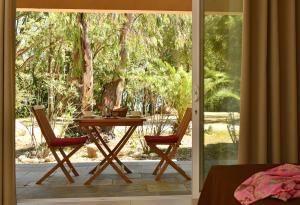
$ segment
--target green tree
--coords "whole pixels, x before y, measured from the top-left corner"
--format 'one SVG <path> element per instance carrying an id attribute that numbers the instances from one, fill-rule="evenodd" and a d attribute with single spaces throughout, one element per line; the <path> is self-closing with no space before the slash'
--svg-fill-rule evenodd
<path id="1" fill-rule="evenodd" d="M 205 111 L 239 111 L 240 74 L 241 65 L 242 41 L 242 17 L 238 15 L 207 15 L 205 17 L 204 58 L 204 77 Z"/>

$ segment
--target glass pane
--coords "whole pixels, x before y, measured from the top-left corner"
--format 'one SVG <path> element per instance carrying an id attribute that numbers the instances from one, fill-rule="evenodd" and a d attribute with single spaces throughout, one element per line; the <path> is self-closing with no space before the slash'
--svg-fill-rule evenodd
<path id="1" fill-rule="evenodd" d="M 238 144 L 239 134 L 240 89 L 240 74 L 241 64 L 242 42 L 242 12 L 238 12 L 236 8 L 232 8 L 228 5 L 224 4 L 223 6 L 220 4 L 216 7 L 207 1 L 205 7 L 206 9 L 204 21 L 204 111 L 204 172 L 206 176 L 211 166 L 219 164 L 233 164 L 237 163 Z"/>

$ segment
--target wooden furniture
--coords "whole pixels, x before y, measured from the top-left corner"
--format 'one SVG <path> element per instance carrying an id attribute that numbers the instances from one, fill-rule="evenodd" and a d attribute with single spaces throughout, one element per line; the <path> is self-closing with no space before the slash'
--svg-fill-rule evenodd
<path id="1" fill-rule="evenodd" d="M 141 118 L 123 118 L 119 117 L 113 118 L 103 118 L 99 117 L 95 118 L 88 118 L 85 117 L 75 120 L 84 131 L 88 134 L 90 139 L 97 147 L 101 153 L 104 157 L 104 160 L 100 163 L 92 170 L 89 172 L 93 175 L 83 184 L 90 185 L 95 178 L 102 173 L 107 166 L 111 165 L 114 170 L 128 183 L 132 182 L 122 171 L 123 168 L 127 173 L 132 173 L 130 169 L 123 164 L 118 158 L 117 156 L 127 142 L 130 138 L 137 127 L 143 125 L 145 119 Z M 100 130 L 102 126 L 128 126 L 129 128 L 123 137 L 113 149 L 110 148 L 100 134 Z M 115 160 L 117 164 L 112 161 Z M 98 139 L 100 142 L 99 144 Z"/>
<path id="2" fill-rule="evenodd" d="M 155 180 L 160 180 L 160 179 L 162 175 L 166 170 L 169 164 L 184 177 L 188 180 L 192 179 L 187 175 L 183 169 L 179 167 L 176 163 L 172 161 L 172 158 L 174 158 L 179 147 L 181 143 L 181 141 L 185 133 L 192 118 L 192 110 L 191 108 L 187 108 L 187 109 L 182 120 L 179 125 L 179 126 L 175 135 L 165 136 L 145 136 L 145 141 L 146 139 L 147 144 L 150 148 L 152 150 L 156 153 L 162 158 L 161 160 L 156 167 L 153 173 L 156 177 Z M 156 146 L 158 145 L 168 145 L 166 152 L 164 152 Z"/>
<path id="3" fill-rule="evenodd" d="M 112 117 L 126 117 L 126 115 L 128 111 L 128 107 L 120 107 L 122 108 L 117 108 L 112 110 Z"/>
<path id="4" fill-rule="evenodd" d="M 40 127 L 42 133 L 44 137 L 49 148 L 57 162 L 58 163 L 36 182 L 36 184 L 40 184 L 53 173 L 56 169 L 61 168 L 61 169 L 66 177 L 70 183 L 73 183 L 74 181 L 65 167 L 64 164 L 66 162 L 72 172 L 75 176 L 79 176 L 79 174 L 71 163 L 69 159 L 72 155 L 78 151 L 85 143 L 88 138 L 85 136 L 86 137 L 66 138 L 57 138 L 54 133 L 48 120 L 44 111 L 44 110 L 43 106 L 33 106 L 32 110 L 35 116 Z M 74 147 L 74 149 L 67 155 L 63 149 L 66 147 Z M 62 156 L 62 160 L 60 158 L 56 152 L 57 151 L 59 151 Z"/>

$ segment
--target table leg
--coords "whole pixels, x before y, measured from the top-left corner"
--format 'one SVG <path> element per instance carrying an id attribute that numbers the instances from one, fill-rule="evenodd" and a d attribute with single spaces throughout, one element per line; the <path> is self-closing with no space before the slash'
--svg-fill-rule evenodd
<path id="1" fill-rule="evenodd" d="M 116 146 L 114 149 L 115 150 L 111 150 L 107 144 L 105 142 L 101 136 L 100 132 L 99 131 L 96 127 L 93 127 L 93 129 L 97 135 L 98 137 L 98 138 L 103 145 L 105 147 L 109 154 L 108 156 L 110 157 L 118 146 L 119 146 L 121 141 L 122 141 L 123 137 L 120 141 Z M 133 172 L 121 162 L 117 156 L 114 158 L 119 165 L 129 174 Z M 98 166 L 100 166 L 104 164 L 106 160 L 102 160 L 99 164 L 94 167 L 89 173 L 92 174 L 94 173 Z"/>
<path id="2" fill-rule="evenodd" d="M 113 160 L 118 154 L 119 153 L 135 130 L 137 126 L 131 126 L 124 136 L 113 150 L 111 155 L 107 155 L 98 143 L 96 143 L 97 148 L 99 145 L 100 149 L 99 150 L 101 151 L 105 158 L 105 163 L 101 166 L 96 169 L 94 173 L 84 184 L 86 185 L 90 185 L 95 178 L 100 174 L 102 173 L 105 168 L 109 165 L 111 165 L 115 170 L 127 183 L 131 183 L 131 180 L 117 167 L 116 166 L 113 162 Z M 92 139 L 96 141 L 96 140 L 91 132 L 92 131 L 89 131 L 91 135 Z"/>

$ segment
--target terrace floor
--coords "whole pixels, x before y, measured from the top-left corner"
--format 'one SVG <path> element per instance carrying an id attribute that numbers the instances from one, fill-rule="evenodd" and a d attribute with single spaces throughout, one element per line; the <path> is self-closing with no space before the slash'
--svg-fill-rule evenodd
<path id="1" fill-rule="evenodd" d="M 61 171 L 57 171 L 42 184 L 44 185 L 36 185 L 35 182 L 54 164 L 19 164 L 16 166 L 17 192 L 17 196 L 18 202 L 26 202 L 26 200 L 35 199 L 68 198 L 89 198 L 106 197 L 151 196 L 185 195 L 191 195 L 191 181 L 186 180 L 173 169 L 170 166 L 159 182 L 155 181 L 152 172 L 155 166 L 159 162 L 156 160 L 151 161 L 129 161 L 124 163 L 134 172 L 128 175 L 133 182 L 132 184 L 126 184 L 114 171 L 111 167 L 107 168 L 102 175 L 98 176 L 91 186 L 84 186 L 83 183 L 89 176 L 88 171 L 92 169 L 97 163 L 76 163 L 74 164 L 80 176 L 74 178 L 76 183 L 69 184 Z M 192 165 L 191 161 L 184 161 L 180 162 L 176 162 L 191 176 Z"/>

